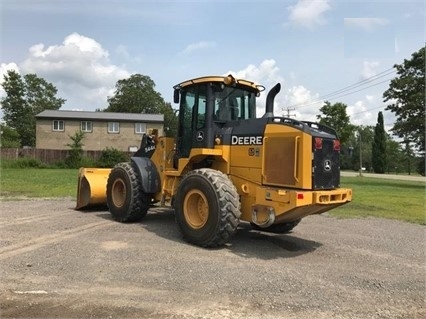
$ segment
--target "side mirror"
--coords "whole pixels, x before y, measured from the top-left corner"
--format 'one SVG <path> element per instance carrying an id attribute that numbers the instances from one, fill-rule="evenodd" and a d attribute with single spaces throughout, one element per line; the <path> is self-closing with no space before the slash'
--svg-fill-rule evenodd
<path id="1" fill-rule="evenodd" d="M 174 92 L 174 103 L 178 104 L 179 102 L 179 96 L 180 90 L 179 89 L 175 89 Z"/>

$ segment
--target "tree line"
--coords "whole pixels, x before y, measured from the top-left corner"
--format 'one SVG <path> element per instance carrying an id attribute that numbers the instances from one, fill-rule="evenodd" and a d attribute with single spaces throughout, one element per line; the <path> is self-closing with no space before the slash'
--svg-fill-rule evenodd
<path id="1" fill-rule="evenodd" d="M 336 129 L 342 145 L 341 169 L 360 169 L 380 173 L 405 171 L 410 173 L 415 170 L 424 175 L 425 171 L 425 48 L 422 48 L 400 64 L 393 65 L 398 75 L 390 81 L 389 87 L 383 94 L 383 100 L 388 103 L 385 110 L 395 113 L 396 120 L 391 130 L 392 134 L 399 139 L 395 140 L 385 131 L 382 112 L 378 113 L 376 126 L 356 126 L 351 123 L 346 111 L 347 105 L 341 102 L 332 104 L 326 101 L 320 109 L 321 114 L 317 115 L 318 122 Z M 59 110 L 65 101 L 57 96 L 57 90 L 55 86 L 34 74 L 21 75 L 10 69 L 4 76 L 3 88 L 6 94 L 1 100 L 4 123 L 0 123 L 1 147 L 12 147 L 35 146 L 35 115 L 45 110 Z M 155 90 L 155 82 L 147 75 L 135 74 L 116 83 L 114 95 L 107 98 L 108 104 L 106 109 L 96 111 L 133 113 L 164 114 L 164 129 L 166 136 L 177 136 L 177 119 L 176 112 L 170 103 L 164 101 L 160 93 Z"/>

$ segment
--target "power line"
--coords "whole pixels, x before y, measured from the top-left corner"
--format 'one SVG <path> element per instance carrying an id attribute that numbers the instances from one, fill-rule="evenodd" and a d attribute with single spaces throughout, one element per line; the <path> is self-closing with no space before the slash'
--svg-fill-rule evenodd
<path id="1" fill-rule="evenodd" d="M 367 112 L 377 109 L 381 108 L 385 108 L 387 106 L 385 105 L 380 105 L 380 106 L 372 108 L 369 108 L 369 109 L 358 112 L 351 114 L 351 116 Z"/>
<path id="2" fill-rule="evenodd" d="M 355 84 L 350 87 L 345 88 L 326 95 L 321 97 L 323 99 L 331 97 L 332 97 L 341 93 L 343 93 L 359 87 L 361 87 L 366 84 L 372 82 L 389 75 L 393 73 L 394 72 L 390 72 L 374 78 L 375 79 L 370 79 L 365 81 L 362 83 Z M 360 90 L 354 91 L 348 93 L 351 94 L 369 88 L 372 86 L 374 86 L 376 85 L 373 85 L 369 86 L 368 86 Z M 392 78 L 389 78 L 384 81 L 383 81 L 379 83 L 383 83 L 390 80 Z M 343 95 L 339 95 L 339 97 L 342 96 L 349 95 L 347 94 Z"/>
<path id="3" fill-rule="evenodd" d="M 326 99 L 329 100 L 333 100 L 345 96 L 356 93 L 369 88 L 386 82 L 393 78 L 389 78 L 385 80 L 368 86 L 355 91 L 352 90 L 363 86 L 367 84 L 378 80 L 379 79 L 389 75 L 395 72 L 395 68 L 390 68 L 379 73 L 375 75 L 353 84 L 319 97 L 309 102 L 304 102 L 296 104 L 289 106 L 289 108 L 293 107 L 297 107 L 299 108 L 309 106 L 321 102 Z"/>
<path id="4" fill-rule="evenodd" d="M 381 72 L 375 75 L 358 82 L 343 88 L 334 92 L 327 94 L 321 97 L 324 98 L 337 94 L 362 86 L 367 83 L 369 83 L 376 80 L 391 74 L 395 72 L 396 71 L 392 68 Z"/>

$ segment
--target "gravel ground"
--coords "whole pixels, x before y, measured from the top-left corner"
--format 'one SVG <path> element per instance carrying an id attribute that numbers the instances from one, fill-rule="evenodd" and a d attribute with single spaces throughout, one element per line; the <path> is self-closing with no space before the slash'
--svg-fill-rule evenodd
<path id="1" fill-rule="evenodd" d="M 237 318 L 363 318 L 425 318 L 425 226 L 380 219 L 337 219 L 324 215 L 307 217 L 289 235 L 275 235 L 252 231 L 248 224 L 242 224 L 231 243 L 220 249 L 203 249 L 183 242 L 175 224 L 172 211 L 154 207 L 141 223 L 123 224 L 112 221 L 108 211 L 77 212 L 73 208 L 75 203 L 69 198 L 58 200 L 1 201 L 0 228 L 0 309 L 2 318 Z"/>

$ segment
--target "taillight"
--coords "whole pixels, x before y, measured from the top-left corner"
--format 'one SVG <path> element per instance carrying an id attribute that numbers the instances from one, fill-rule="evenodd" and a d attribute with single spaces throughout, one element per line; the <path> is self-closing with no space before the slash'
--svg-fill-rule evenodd
<path id="1" fill-rule="evenodd" d="M 333 143 L 333 147 L 334 151 L 340 151 L 341 147 L 340 142 L 339 140 L 334 140 Z"/>
<path id="2" fill-rule="evenodd" d="M 315 140 L 315 149 L 319 149 L 318 150 L 322 149 L 322 142 L 323 142 L 322 138 L 316 137 Z"/>

